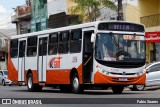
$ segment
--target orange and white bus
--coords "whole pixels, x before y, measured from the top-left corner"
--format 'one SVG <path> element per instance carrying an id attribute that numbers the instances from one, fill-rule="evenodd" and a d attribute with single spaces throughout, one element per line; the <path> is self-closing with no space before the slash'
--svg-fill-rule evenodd
<path id="1" fill-rule="evenodd" d="M 114 93 L 122 93 L 124 87 L 128 85 L 141 84 L 145 84 L 146 74 L 144 69 L 145 63 L 145 50 L 144 27 L 143 25 L 129 22 L 120 22 L 114 21 L 112 22 L 98 21 L 89 23 L 59 28 L 47 30 L 31 33 L 20 35 L 12 36 L 9 43 L 8 66 L 8 78 L 14 82 L 19 83 L 23 83 L 27 84 L 28 90 L 31 91 L 41 91 L 43 86 L 58 86 L 61 91 L 73 91 L 74 93 L 78 93 L 83 92 L 84 89 L 90 87 L 100 87 L 104 88 L 111 87 Z"/>

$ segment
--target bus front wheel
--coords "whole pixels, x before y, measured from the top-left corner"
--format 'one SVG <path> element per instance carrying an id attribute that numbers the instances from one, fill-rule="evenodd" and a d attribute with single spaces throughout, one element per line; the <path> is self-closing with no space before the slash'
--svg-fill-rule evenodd
<path id="1" fill-rule="evenodd" d="M 42 90 L 42 86 L 37 85 L 39 84 L 34 84 L 33 81 L 33 77 L 32 73 L 29 73 L 27 77 L 27 83 L 28 91 L 33 92 L 37 91 L 41 91 Z"/>
<path id="2" fill-rule="evenodd" d="M 80 85 L 78 75 L 77 73 L 74 73 L 72 79 L 72 89 L 73 93 L 78 94 L 79 93 L 83 93 L 84 91 L 83 87 L 84 86 Z"/>
<path id="3" fill-rule="evenodd" d="M 111 87 L 114 94 L 121 94 L 123 92 L 124 86 L 113 86 Z"/>

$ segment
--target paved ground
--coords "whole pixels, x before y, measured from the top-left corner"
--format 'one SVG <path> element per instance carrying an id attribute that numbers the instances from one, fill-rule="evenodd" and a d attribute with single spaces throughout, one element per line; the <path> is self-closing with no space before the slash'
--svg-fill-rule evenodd
<path id="1" fill-rule="evenodd" d="M 147 88 L 147 90 L 143 91 L 131 91 L 127 88 L 124 90 L 122 94 L 118 95 L 112 94 L 114 93 L 110 90 L 86 90 L 84 93 L 84 94 L 63 93 L 60 92 L 59 89 L 45 88 L 44 87 L 42 92 L 28 92 L 26 86 L 0 86 L 0 98 L 82 98 L 80 99 L 88 98 L 99 98 L 97 99 L 104 98 L 110 98 L 108 99 L 115 98 L 120 98 L 116 100 L 136 98 L 140 99 L 143 98 L 159 98 L 160 100 L 160 89 L 159 87 L 153 88 Z M 152 106 L 151 105 L 133 104 L 113 104 L 109 105 L 99 104 L 98 105 L 96 104 L 90 105 L 92 104 L 80 104 L 82 105 L 76 104 L 68 104 L 70 105 L 62 104 L 56 104 L 55 106 L 60 107 L 76 107 L 74 106 L 81 107 L 85 106 L 90 107 L 90 106 L 95 107 L 102 107 L 106 106 L 113 107 L 123 106 L 124 107 L 147 107 L 145 106 L 150 107 Z M 160 104 L 156 104 L 152 107 L 159 107 L 160 105 Z M 29 107 L 40 107 L 37 105 L 32 105 Z M 13 107 L 13 105 L 8 105 L 5 107 Z M 17 107 L 21 107 L 22 105 L 17 105 L 15 106 Z M 47 106 L 51 107 L 49 106 L 53 107 L 53 106 L 53 105 L 48 105 Z M 42 107 L 47 105 L 45 105 L 41 105 Z M 23 105 L 23 106 L 23 107 L 25 106 L 27 105 Z M 1 107 L 1 104 L 0 106 Z"/>

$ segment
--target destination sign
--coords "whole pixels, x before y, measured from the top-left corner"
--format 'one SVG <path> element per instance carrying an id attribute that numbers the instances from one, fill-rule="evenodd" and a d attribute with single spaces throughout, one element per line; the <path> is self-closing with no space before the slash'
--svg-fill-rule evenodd
<path id="1" fill-rule="evenodd" d="M 108 23 L 100 23 L 98 26 L 98 30 L 102 30 L 117 31 L 121 31 L 136 32 L 144 32 L 144 26 L 142 25 L 132 23 L 118 22 L 110 22 Z"/>

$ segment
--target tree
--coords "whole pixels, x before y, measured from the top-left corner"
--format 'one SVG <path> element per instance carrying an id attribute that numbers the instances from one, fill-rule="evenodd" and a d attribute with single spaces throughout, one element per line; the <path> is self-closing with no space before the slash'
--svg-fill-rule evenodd
<path id="1" fill-rule="evenodd" d="M 106 7 L 110 8 L 114 10 L 118 9 L 117 8 L 116 6 L 112 1 L 108 0 L 72 0 L 73 2 L 77 4 L 77 5 L 70 8 L 69 11 L 73 14 L 79 14 L 79 20 L 80 20 L 82 21 L 84 17 L 88 17 L 88 18 L 90 22 L 95 21 L 97 20 L 95 19 L 101 15 L 100 10 L 101 8 Z"/>

